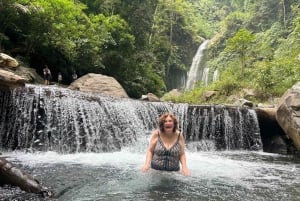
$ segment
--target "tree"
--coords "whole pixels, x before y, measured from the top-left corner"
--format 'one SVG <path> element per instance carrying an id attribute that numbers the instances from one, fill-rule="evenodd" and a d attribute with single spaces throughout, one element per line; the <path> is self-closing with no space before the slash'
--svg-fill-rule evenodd
<path id="1" fill-rule="evenodd" d="M 240 60 L 241 63 L 242 73 L 244 76 L 244 69 L 246 66 L 246 60 L 252 48 L 252 45 L 255 39 L 255 35 L 251 34 L 251 33 L 249 30 L 242 28 L 231 38 L 228 39 L 227 45 L 225 51 L 231 52 L 233 54 L 237 55 L 237 56 Z"/>
<path id="2" fill-rule="evenodd" d="M 11 33 L 18 31 L 18 22 L 22 21 L 22 19 L 32 12 L 30 4 L 28 5 L 23 5 L 20 3 L 16 1 L 12 0 L 0 0 L 0 50 L 2 50 L 2 44 L 5 42 L 7 46 L 13 47 L 12 42 L 11 44 L 10 37 Z"/>

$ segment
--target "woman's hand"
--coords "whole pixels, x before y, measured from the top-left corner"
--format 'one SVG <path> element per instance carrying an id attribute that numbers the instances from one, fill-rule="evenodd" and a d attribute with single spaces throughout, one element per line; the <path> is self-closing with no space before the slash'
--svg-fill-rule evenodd
<path id="1" fill-rule="evenodd" d="M 184 169 L 183 167 L 181 171 L 184 176 L 190 176 L 191 175 L 189 169 L 185 168 Z"/>
<path id="2" fill-rule="evenodd" d="M 147 172 L 150 168 L 150 166 L 148 165 L 144 165 L 141 170 L 143 173 Z"/>

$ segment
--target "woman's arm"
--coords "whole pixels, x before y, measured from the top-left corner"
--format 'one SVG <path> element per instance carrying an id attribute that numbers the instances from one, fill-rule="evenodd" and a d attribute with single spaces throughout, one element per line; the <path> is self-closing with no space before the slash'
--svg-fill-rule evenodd
<path id="1" fill-rule="evenodd" d="M 185 140 L 183 134 L 180 134 L 179 145 L 180 143 L 181 152 L 180 159 L 181 165 L 181 169 L 182 167 L 181 171 L 185 176 L 189 176 L 190 174 L 190 172 L 188 168 L 187 169 L 186 161 L 185 146 Z"/>
<path id="2" fill-rule="evenodd" d="M 158 136 L 158 130 L 155 130 L 152 134 L 150 140 L 150 141 L 146 154 L 146 160 L 144 166 L 142 168 L 142 172 L 147 172 L 150 168 L 151 162 L 153 155 L 155 146 L 157 142 Z"/>

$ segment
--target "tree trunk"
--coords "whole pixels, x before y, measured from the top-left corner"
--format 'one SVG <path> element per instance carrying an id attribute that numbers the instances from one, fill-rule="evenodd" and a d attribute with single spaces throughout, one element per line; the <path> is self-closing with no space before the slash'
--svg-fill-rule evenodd
<path id="1" fill-rule="evenodd" d="M 150 32 L 149 37 L 148 44 L 150 45 L 152 41 L 152 36 L 153 34 L 156 21 L 156 16 L 158 11 L 159 5 L 159 3 L 156 4 L 158 5 L 156 5 L 153 17 L 153 21 L 151 29 L 151 34 Z"/>
<path id="2" fill-rule="evenodd" d="M 285 4 L 285 0 L 282 0 L 283 12 L 283 20 L 284 28 L 288 28 L 286 26 L 286 11 Z"/>
<path id="3" fill-rule="evenodd" d="M 31 176 L 25 172 L 15 167 L 8 161 L 4 158 L 0 156 L 0 185 L 8 184 L 19 187 L 23 190 L 30 193 L 34 193 L 41 194 L 44 198 L 45 196 L 49 197 L 52 196 L 52 192 L 51 192 L 47 190 L 35 179 Z"/>

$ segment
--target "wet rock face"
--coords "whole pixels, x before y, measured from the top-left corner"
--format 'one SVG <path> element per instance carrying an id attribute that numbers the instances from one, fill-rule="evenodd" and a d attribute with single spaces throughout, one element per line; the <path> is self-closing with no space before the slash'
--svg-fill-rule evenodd
<path id="1" fill-rule="evenodd" d="M 280 101 L 280 103 L 276 113 L 276 117 L 277 121 L 281 127 L 288 136 L 293 142 L 293 143 L 298 151 L 300 151 L 300 82 L 298 82 L 283 95 Z"/>
<path id="2" fill-rule="evenodd" d="M 285 154 L 293 152 L 294 147 L 293 146 L 291 141 L 285 133 L 278 123 L 276 119 L 276 108 L 257 108 L 256 111 L 259 123 L 260 131 L 261 136 L 263 145 L 263 151 L 271 153 L 274 153 Z"/>

